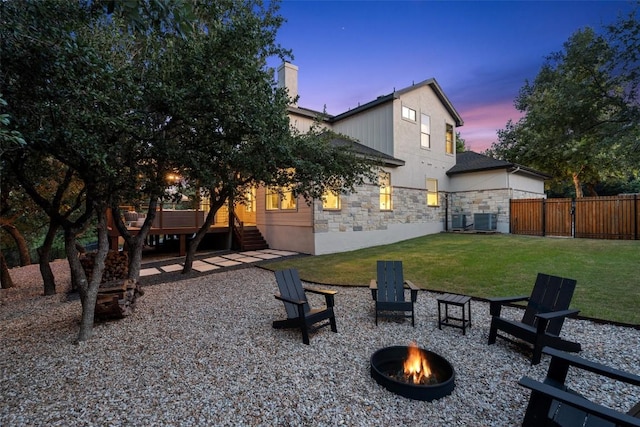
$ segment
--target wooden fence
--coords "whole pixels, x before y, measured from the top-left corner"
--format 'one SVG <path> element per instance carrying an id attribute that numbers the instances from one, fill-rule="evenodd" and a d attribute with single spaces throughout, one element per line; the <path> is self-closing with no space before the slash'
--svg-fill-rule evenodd
<path id="1" fill-rule="evenodd" d="M 567 198 L 549 199 L 515 199 L 510 201 L 510 233 L 515 234 L 546 236 L 560 236 L 582 238 L 639 240 L 640 230 L 640 197 L 636 195 L 624 195 L 622 196 L 588 197 L 576 199 Z"/>

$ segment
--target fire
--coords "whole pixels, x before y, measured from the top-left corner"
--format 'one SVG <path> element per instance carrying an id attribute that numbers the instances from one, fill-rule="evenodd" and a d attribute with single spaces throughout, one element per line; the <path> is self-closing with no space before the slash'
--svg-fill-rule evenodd
<path id="1" fill-rule="evenodd" d="M 415 384 L 424 384 L 430 381 L 431 373 L 427 359 L 423 351 L 419 348 L 415 342 L 411 342 L 408 347 L 408 354 L 406 359 L 404 362 L 404 375 L 407 381 L 411 381 Z"/>

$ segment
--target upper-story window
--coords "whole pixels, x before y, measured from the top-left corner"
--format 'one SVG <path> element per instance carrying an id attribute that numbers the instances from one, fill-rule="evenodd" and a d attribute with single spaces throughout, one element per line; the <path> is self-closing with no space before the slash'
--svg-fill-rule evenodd
<path id="1" fill-rule="evenodd" d="M 453 126 L 449 124 L 446 124 L 446 133 L 445 137 L 446 145 L 445 149 L 447 154 L 453 154 L 454 152 L 454 139 Z"/>
<path id="2" fill-rule="evenodd" d="M 324 210 L 341 210 L 341 203 L 340 196 L 328 190 L 322 197 L 322 205 Z"/>
<path id="3" fill-rule="evenodd" d="M 427 196 L 427 206 L 439 206 L 438 187 L 438 183 L 437 179 L 427 178 L 426 182 Z"/>
<path id="4" fill-rule="evenodd" d="M 379 174 L 380 198 L 380 210 L 392 210 L 391 186 L 390 177 L 390 173 L 382 171 Z"/>
<path id="5" fill-rule="evenodd" d="M 425 114 L 421 114 L 421 122 L 420 126 L 421 130 L 421 148 L 430 148 L 430 116 Z"/>
<path id="6" fill-rule="evenodd" d="M 416 110 L 410 108 L 405 106 L 402 106 L 402 118 L 405 119 L 410 120 L 415 122 L 416 120 Z"/>

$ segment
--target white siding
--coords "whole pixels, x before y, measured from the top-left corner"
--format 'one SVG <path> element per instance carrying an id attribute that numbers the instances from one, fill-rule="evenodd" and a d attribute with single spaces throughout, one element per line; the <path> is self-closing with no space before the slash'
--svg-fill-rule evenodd
<path id="1" fill-rule="evenodd" d="M 532 193 L 537 193 L 544 194 L 544 181 L 541 179 L 537 179 L 529 175 L 518 173 L 509 173 L 504 169 L 498 169 L 500 170 L 484 171 L 455 175 L 450 178 L 450 184 L 449 191 L 455 192 L 460 191 L 470 191 L 500 189 L 505 189 L 517 190 Z"/>
<path id="2" fill-rule="evenodd" d="M 400 98 L 394 101 L 394 121 L 395 125 L 394 134 L 395 146 L 393 156 L 406 162 L 405 166 L 392 171 L 392 181 L 393 185 L 424 189 L 426 185 L 426 178 L 433 178 L 438 180 L 439 191 L 449 191 L 446 172 L 455 165 L 455 154 L 445 154 L 445 140 L 446 124 L 453 126 L 455 135 L 455 120 L 443 105 L 430 86 L 420 86 L 415 90 L 403 93 Z M 421 148 L 420 131 L 421 113 L 430 116 L 430 149 Z M 416 121 L 412 122 L 402 118 L 401 113 L 402 105 L 416 110 Z"/>
<path id="3" fill-rule="evenodd" d="M 307 133 L 316 122 L 317 121 L 312 118 L 306 116 L 298 115 L 300 114 L 289 113 L 290 126 L 295 129 L 302 133 Z M 327 126 L 323 124 L 323 127 L 327 127 Z"/>
<path id="4" fill-rule="evenodd" d="M 332 129 L 337 132 L 352 137 L 362 144 L 389 155 L 393 155 L 393 103 L 389 102 L 353 116 L 348 117 L 334 124 Z"/>

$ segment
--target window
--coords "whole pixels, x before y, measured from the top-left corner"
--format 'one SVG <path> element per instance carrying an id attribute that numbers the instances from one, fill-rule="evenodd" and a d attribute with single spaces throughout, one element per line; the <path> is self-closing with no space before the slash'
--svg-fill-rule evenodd
<path id="1" fill-rule="evenodd" d="M 245 203 L 245 212 L 249 212 L 248 213 L 256 211 L 256 207 L 255 202 L 256 204 L 255 195 L 255 188 L 252 188 L 252 189 L 246 192 L 245 195 L 246 200 Z"/>
<path id="2" fill-rule="evenodd" d="M 266 210 L 293 210 L 297 209 L 296 199 L 293 194 L 290 188 L 279 188 L 268 187 L 266 191 Z"/>
<path id="3" fill-rule="evenodd" d="M 283 210 L 295 210 L 297 207 L 296 198 L 290 188 L 286 189 L 283 189 L 283 192 L 281 198 L 281 203 L 280 208 Z"/>
<path id="4" fill-rule="evenodd" d="M 390 173 L 384 171 L 379 173 L 380 197 L 380 210 L 391 210 L 392 208 L 391 192 Z"/>
<path id="5" fill-rule="evenodd" d="M 269 210 L 275 210 L 279 209 L 279 195 L 276 188 L 268 187 L 266 190 L 266 209 Z"/>
<path id="6" fill-rule="evenodd" d="M 408 107 L 404 106 L 402 106 L 402 118 L 416 122 L 416 111 Z"/>
<path id="7" fill-rule="evenodd" d="M 425 114 L 421 114 L 421 148 L 430 148 L 430 116 Z"/>
<path id="8" fill-rule="evenodd" d="M 427 196 L 427 206 L 439 206 L 438 183 L 437 179 L 427 178 L 426 182 Z"/>
<path id="9" fill-rule="evenodd" d="M 454 141 L 453 126 L 447 123 L 446 128 L 446 133 L 445 137 L 446 143 L 446 153 L 449 154 L 453 154 L 454 152 Z"/>
<path id="10" fill-rule="evenodd" d="M 341 210 L 341 205 L 340 196 L 328 190 L 322 197 L 322 203 L 323 209 L 328 210 Z"/>

